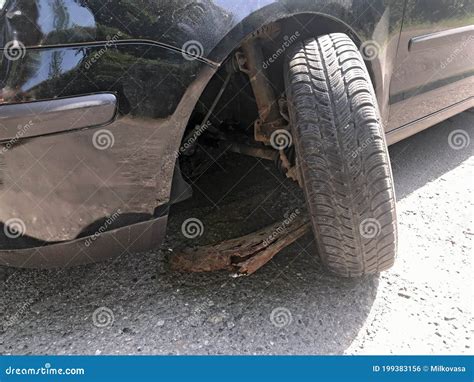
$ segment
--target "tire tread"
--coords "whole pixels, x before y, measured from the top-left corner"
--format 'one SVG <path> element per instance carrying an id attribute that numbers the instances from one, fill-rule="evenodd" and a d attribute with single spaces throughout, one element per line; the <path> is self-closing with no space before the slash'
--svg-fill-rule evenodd
<path id="1" fill-rule="evenodd" d="M 294 47 L 286 66 L 286 88 L 293 134 L 303 180 L 304 189 L 320 256 L 325 266 L 334 273 L 347 277 L 356 277 L 380 272 L 392 267 L 396 254 L 396 244 L 397 231 L 394 189 L 389 157 L 375 95 L 365 64 L 357 48 L 350 38 L 344 34 L 335 33 L 308 40 Z M 366 219 L 376 219 L 380 225 L 380 233 L 374 238 L 364 238 L 360 233 L 360 223 Z"/>

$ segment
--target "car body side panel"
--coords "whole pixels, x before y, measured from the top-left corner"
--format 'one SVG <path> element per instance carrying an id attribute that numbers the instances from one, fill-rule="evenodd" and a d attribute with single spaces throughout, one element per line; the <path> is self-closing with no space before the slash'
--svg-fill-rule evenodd
<path id="1" fill-rule="evenodd" d="M 46 129 L 44 136 L 29 136 L 30 123 L 18 127 L 18 134 L 12 139 L 1 142 L 0 161 L 0 223 L 0 263 L 13 264 L 15 258 L 22 260 L 35 255 L 30 248 L 46 245 L 53 260 L 45 263 L 57 265 L 61 262 L 62 243 L 69 242 L 83 246 L 100 232 L 102 257 L 108 247 L 103 241 L 128 235 L 127 247 L 144 223 L 163 236 L 163 228 L 157 229 L 154 223 L 165 219 L 177 154 L 188 119 L 204 88 L 223 61 L 251 33 L 270 22 L 304 14 L 314 15 L 314 21 L 300 25 L 301 32 L 312 30 L 321 18 L 334 20 L 364 48 L 384 119 L 389 115 L 389 87 L 392 76 L 404 11 L 405 0 L 254 0 L 238 2 L 234 0 L 120 0 L 7 0 L 0 13 L 0 65 L 0 114 L 2 105 L 20 104 L 27 108 L 30 103 L 107 93 L 117 98 L 117 117 L 99 126 L 69 124 L 62 128 Z M 19 218 L 24 224 L 24 234 L 13 239 L 7 235 L 9 224 Z M 7 126 L 10 135 L 13 127 Z M 71 262 L 65 257 L 64 264 Z"/>
<path id="2" fill-rule="evenodd" d="M 23 57 L 9 62 L 8 68 L 4 69 L 4 103 L 0 108 L 11 108 L 8 96 L 17 102 L 15 107 L 25 107 L 25 114 L 33 108 L 32 100 L 51 100 L 47 104 L 81 94 L 115 94 L 118 101 L 117 117 L 104 125 L 77 130 L 95 109 L 85 110 L 76 121 L 63 126 L 63 131 L 50 134 L 29 138 L 27 134 L 42 122 L 33 115 L 26 125 L 18 126 L 16 136 L 0 142 L 0 221 L 7 226 L 19 218 L 24 225 L 24 234 L 17 238 L 9 238 L 4 228 L 0 230 L 0 249 L 22 248 L 71 240 L 93 234 L 105 225 L 108 230 L 157 218 L 156 210 L 168 203 L 178 147 L 189 115 L 214 69 L 197 60 L 187 60 L 179 53 L 158 47 L 128 45 L 126 46 L 49 48 L 28 50 Z M 11 135 L 12 127 L 5 129 Z M 90 61 L 99 54 L 97 61 Z"/>
<path id="3" fill-rule="evenodd" d="M 382 49 L 373 62 L 384 56 L 389 63 L 394 52 L 393 45 L 401 24 L 402 8 L 400 1 L 257 1 L 239 2 L 219 0 L 185 1 L 176 2 L 149 0 L 134 1 L 72 0 L 7 0 L 0 17 L 2 55 L 0 65 L 0 114 L 2 105 L 18 104 L 28 108 L 31 103 L 106 93 L 115 94 L 117 101 L 117 117 L 101 127 L 70 123 L 62 128 L 45 129 L 45 136 L 30 136 L 35 121 L 19 127 L 15 138 L 3 142 L 0 158 L 0 231 L 0 263 L 24 266 L 33 264 L 58 266 L 62 258 L 58 253 L 66 250 L 61 244 L 69 241 L 73 247 L 80 244 L 82 249 L 99 232 L 101 239 L 100 254 L 88 252 L 72 263 L 89 262 L 91 256 L 105 257 L 103 240 L 126 236 L 132 242 L 130 226 L 139 227 L 146 223 L 162 235 L 163 214 L 166 214 L 177 153 L 187 121 L 201 93 L 221 62 L 250 33 L 271 21 L 301 13 L 325 14 L 334 19 L 340 19 L 341 26 L 364 39 L 375 39 Z M 19 218 L 24 225 L 22 235 L 12 238 L 6 235 Z M 198 58 L 185 55 L 183 50 L 198 54 Z M 388 69 L 390 64 L 378 64 L 379 68 Z M 41 246 L 41 254 L 30 250 Z M 389 77 L 388 71 L 377 78 Z M 37 261 L 24 262 L 32 256 Z M 72 260 L 64 257 L 64 265 Z M 160 228 L 153 228 L 159 220 Z"/>
<path id="4" fill-rule="evenodd" d="M 228 0 L 182 0 L 177 2 L 165 0 L 135 0 L 131 1 L 101 0 L 63 0 L 59 2 L 48 0 L 7 0 L 5 13 L 11 15 L 2 19 L 0 26 L 7 42 L 15 38 L 28 47 L 74 44 L 111 41 L 147 41 L 178 49 L 189 50 L 219 64 L 251 33 L 266 24 L 300 14 L 310 14 L 331 19 L 341 23 L 341 31 L 349 31 L 358 38 L 358 42 L 371 41 L 370 49 L 377 51 L 370 61 L 383 114 L 388 103 L 388 87 L 400 31 L 405 0 L 259 0 L 240 1 Z M 311 23 L 298 25 L 300 34 L 313 29 Z"/>
<path id="5" fill-rule="evenodd" d="M 126 1 L 108 0 L 6 0 L 4 12 L 6 17 L 2 21 L 3 34 L 19 40 L 27 47 L 75 44 L 105 41 L 112 39 L 127 40 L 148 40 L 174 47 L 181 48 L 190 40 L 198 41 L 202 46 L 202 55 L 219 62 L 234 48 L 240 43 L 241 39 L 261 26 L 280 19 L 303 13 L 325 15 L 346 24 L 364 38 L 371 38 L 375 29 L 383 17 L 389 16 L 388 31 L 399 31 L 403 12 L 404 0 L 252 0 L 244 1 L 222 0 L 130 0 Z M 311 25 L 301 25 L 301 29 L 309 27 Z"/>
<path id="6" fill-rule="evenodd" d="M 466 108 L 471 105 L 474 92 L 474 2 L 470 0 L 407 0 L 407 5 L 394 72 L 390 88 L 390 118 L 388 130 L 401 128 L 457 104 L 465 102 Z"/>

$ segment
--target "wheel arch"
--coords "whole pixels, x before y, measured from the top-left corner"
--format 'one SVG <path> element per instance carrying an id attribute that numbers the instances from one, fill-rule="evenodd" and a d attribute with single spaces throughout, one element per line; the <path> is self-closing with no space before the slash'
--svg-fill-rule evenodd
<path id="1" fill-rule="evenodd" d="M 354 15 L 350 15 L 349 9 L 341 5 L 333 4 L 329 7 L 325 7 L 320 3 L 306 5 L 306 9 L 301 9 L 293 11 L 287 7 L 283 7 L 277 3 L 272 3 L 251 12 L 233 25 L 228 31 L 219 38 L 217 43 L 205 46 L 203 58 L 207 59 L 210 63 L 215 63 L 218 68 L 213 75 L 207 77 L 206 82 L 200 89 L 200 94 L 194 94 L 195 104 L 186 121 L 190 120 L 199 103 L 199 99 L 205 95 L 213 79 L 220 75 L 220 71 L 225 69 L 223 64 L 239 49 L 245 41 L 255 36 L 267 26 L 277 24 L 288 34 L 296 25 L 305 30 L 303 36 L 307 38 L 330 33 L 345 33 L 352 39 L 359 49 L 365 41 L 370 40 L 370 36 L 377 35 L 380 40 L 388 41 L 391 35 L 388 30 L 376 33 L 377 25 L 383 24 L 383 19 L 387 23 L 386 11 L 377 18 L 371 15 L 358 18 Z M 396 52 L 388 48 L 385 53 L 365 61 L 377 98 L 383 120 L 388 118 L 389 85 L 392 72 L 392 65 Z M 180 144 L 185 136 L 186 124 L 181 132 Z M 281 74 L 283 79 L 283 67 L 281 67 Z"/>
<path id="2" fill-rule="evenodd" d="M 316 11 L 307 11 L 296 13 L 281 14 L 277 10 L 274 17 L 261 17 L 269 13 L 268 8 L 272 9 L 274 8 L 279 9 L 274 3 L 249 15 L 227 33 L 209 53 L 206 58 L 221 65 L 225 61 L 248 39 L 253 37 L 262 30 L 271 25 L 278 24 L 288 35 L 296 25 L 300 29 L 293 29 L 295 31 L 299 30 L 301 34 L 304 38 L 316 37 L 325 34 L 338 32 L 347 34 L 354 42 L 359 49 L 366 39 L 359 25 L 353 26 L 347 21 L 328 13 L 324 13 Z M 386 83 L 387 73 L 384 74 L 383 61 L 387 62 L 387 57 L 382 57 L 378 55 L 374 58 L 365 62 L 368 70 L 378 99 L 381 112 L 385 109 L 383 104 L 388 98 L 388 87 Z"/>

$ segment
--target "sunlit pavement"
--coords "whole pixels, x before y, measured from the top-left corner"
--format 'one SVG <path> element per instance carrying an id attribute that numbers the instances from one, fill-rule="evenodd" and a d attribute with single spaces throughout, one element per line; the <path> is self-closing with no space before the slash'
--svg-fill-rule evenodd
<path id="1" fill-rule="evenodd" d="M 332 354 L 350 353 L 371 354 L 448 354 L 471 353 L 473 282 L 472 250 L 473 182 L 474 115 L 471 110 L 391 147 L 390 151 L 398 200 L 399 248 L 396 267 L 380 275 L 356 280 L 341 279 L 325 273 L 315 254 L 312 236 L 308 235 L 281 253 L 270 263 L 250 278 L 233 278 L 226 272 L 210 274 L 184 274 L 168 270 L 166 255 L 185 241 L 180 228 L 185 218 L 196 217 L 202 219 L 205 234 L 201 240 L 215 241 L 245 233 L 276 220 L 302 205 L 301 193 L 293 183 L 282 179 L 269 163 L 233 157 L 220 159 L 213 175 L 221 178 L 223 186 L 201 190 L 194 200 L 176 208 L 171 219 L 166 242 L 159 251 L 142 254 L 124 254 L 114 261 L 60 271 L 10 270 L 0 289 L 0 353 L 31 354 Z M 463 131 L 467 142 L 455 146 L 448 135 L 455 130 Z"/>

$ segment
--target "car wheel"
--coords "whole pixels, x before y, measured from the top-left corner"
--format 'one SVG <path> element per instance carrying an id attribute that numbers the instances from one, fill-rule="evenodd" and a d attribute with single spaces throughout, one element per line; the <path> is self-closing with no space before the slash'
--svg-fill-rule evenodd
<path id="1" fill-rule="evenodd" d="M 396 255 L 397 241 L 397 229 L 393 180 L 384 132 L 373 87 L 365 64 L 354 42 L 346 34 L 335 33 L 308 40 L 294 47 L 287 60 L 285 70 L 286 91 L 289 115 L 293 140 L 297 155 L 297 165 L 299 169 L 320 257 L 324 265 L 339 276 L 354 277 L 381 272 L 392 266 Z"/>

